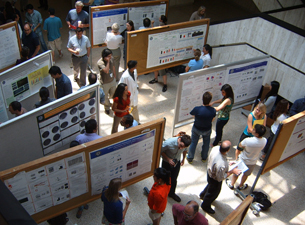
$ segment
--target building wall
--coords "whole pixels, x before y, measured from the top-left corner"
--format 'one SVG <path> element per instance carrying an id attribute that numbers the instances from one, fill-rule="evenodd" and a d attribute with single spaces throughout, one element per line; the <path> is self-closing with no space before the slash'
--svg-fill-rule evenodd
<path id="1" fill-rule="evenodd" d="M 275 17 L 279 19 L 295 26 L 302 29 L 305 29 L 305 8 L 301 8 L 297 9 L 286 11 L 276 13 L 268 14 L 271 16 Z"/>

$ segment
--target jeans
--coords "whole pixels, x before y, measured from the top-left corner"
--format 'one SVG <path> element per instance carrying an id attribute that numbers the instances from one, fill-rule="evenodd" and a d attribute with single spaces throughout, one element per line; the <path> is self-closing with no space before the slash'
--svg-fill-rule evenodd
<path id="1" fill-rule="evenodd" d="M 213 143 L 213 146 L 219 145 L 217 144 L 221 141 L 223 132 L 223 127 L 227 124 L 228 120 L 223 120 L 217 119 L 216 126 L 216 135 L 215 139 Z"/>
<path id="2" fill-rule="evenodd" d="M 40 43 L 42 52 L 44 52 L 48 50 L 48 49 L 44 40 L 42 32 L 40 31 L 41 32 L 36 32 L 36 33 L 39 38 Z"/>
<path id="3" fill-rule="evenodd" d="M 203 201 L 201 205 L 202 207 L 207 208 L 211 208 L 211 205 L 213 201 L 217 198 L 221 190 L 222 182 L 222 181 L 220 182 L 212 178 L 207 174 L 207 179 L 208 183 L 204 190 L 199 195 L 203 197 Z"/>
<path id="4" fill-rule="evenodd" d="M 206 131 L 201 131 L 196 128 L 193 126 L 192 130 L 191 143 L 190 148 L 189 146 L 188 156 L 187 158 L 191 160 L 195 157 L 194 156 L 198 141 L 200 137 L 201 135 L 203 139 L 203 141 L 201 155 L 202 160 L 206 160 L 208 155 L 210 141 L 211 129 Z"/>

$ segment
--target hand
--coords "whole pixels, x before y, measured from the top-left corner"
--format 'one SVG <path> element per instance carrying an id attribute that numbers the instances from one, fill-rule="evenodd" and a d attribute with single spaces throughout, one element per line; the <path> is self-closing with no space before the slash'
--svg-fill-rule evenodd
<path id="1" fill-rule="evenodd" d="M 79 51 L 74 51 L 74 54 L 79 55 Z"/>
<path id="2" fill-rule="evenodd" d="M 126 198 L 126 205 L 128 205 L 132 202 L 131 201 L 127 196 Z"/>
<path id="3" fill-rule="evenodd" d="M 153 19 L 151 22 L 152 27 L 153 26 L 155 21 Z"/>
<path id="4" fill-rule="evenodd" d="M 235 175 L 239 176 L 242 172 L 240 169 L 236 168 L 235 167 L 232 171 Z"/>
<path id="5" fill-rule="evenodd" d="M 184 164 L 184 159 L 183 159 L 180 164 L 182 167 Z"/>
<path id="6" fill-rule="evenodd" d="M 237 163 L 233 161 L 234 162 L 230 162 L 229 165 L 231 166 Z"/>
<path id="7" fill-rule="evenodd" d="M 79 26 L 77 27 L 82 28 L 85 26 L 82 24 L 83 23 L 79 24 Z"/>
<path id="8" fill-rule="evenodd" d="M 175 166 L 175 164 L 173 160 L 171 159 L 169 159 L 168 162 L 171 166 Z"/>

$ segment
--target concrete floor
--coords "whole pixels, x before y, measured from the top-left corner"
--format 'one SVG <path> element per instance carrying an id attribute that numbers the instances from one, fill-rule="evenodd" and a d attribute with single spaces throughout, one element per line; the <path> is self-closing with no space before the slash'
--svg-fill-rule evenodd
<path id="1" fill-rule="evenodd" d="M 305 154 L 303 153 L 260 177 L 255 190 L 262 190 L 268 194 L 273 205 L 267 212 L 261 212 L 259 217 L 254 216 L 250 210 L 245 219 L 244 224 L 253 224 L 257 225 L 270 224 L 278 225 L 287 224 L 305 224 L 305 214 L 304 187 L 305 183 L 301 173 L 305 159 Z M 158 84 L 148 84 L 148 81 L 152 79 L 153 74 L 139 76 L 139 109 L 141 124 L 159 118 L 166 118 L 165 138 L 171 137 L 172 131 L 176 94 L 176 90 L 178 83 L 178 77 L 170 77 L 168 74 L 168 91 L 164 93 L 161 90 L 163 85 L 161 77 Z M 177 192 L 182 199 L 181 204 L 185 205 L 187 201 L 194 200 L 201 204 L 198 195 L 207 183 L 206 178 L 206 163 L 200 162 L 200 154 L 201 142 L 199 142 L 195 158 L 192 166 L 186 162 L 181 169 L 178 181 Z M 207 6 L 207 15 L 213 21 L 245 15 L 248 13 L 223 1 L 218 0 L 210 1 L 197 1 L 192 5 L 188 5 L 181 7 L 173 7 L 169 9 L 169 23 L 181 22 L 188 20 L 192 12 L 198 9 L 199 5 L 203 4 Z M 126 188 L 129 193 L 132 202 L 127 213 L 126 220 L 126 224 L 140 225 L 151 223 L 148 213 L 148 209 L 146 197 L 142 193 L 143 187 L 151 187 L 153 183 L 153 178 L 149 178 Z M 68 28 L 65 22 L 65 18 L 69 9 L 71 8 L 71 1 L 60 1 L 53 0 L 49 2 L 49 6 L 56 8 L 56 15 L 62 19 L 63 23 L 62 35 L 63 43 L 63 51 L 64 57 L 59 59 L 56 52 L 55 59 L 56 63 L 69 78 L 73 81 L 73 70 L 69 68 L 70 60 L 70 54 L 65 47 L 68 40 Z M 223 183 L 222 191 L 212 207 L 217 211 L 212 217 L 201 210 L 199 211 L 207 217 L 209 224 L 218 224 L 241 203 L 241 200 L 235 196 L 233 192 Z M 102 216 L 102 204 L 100 200 L 89 203 L 89 210 L 84 211 L 82 216 L 79 220 L 75 217 L 77 209 L 67 212 L 70 219 L 69 224 L 100 224 Z M 231 113 L 230 121 L 224 129 L 223 140 L 227 139 L 231 141 L 235 146 L 246 124 L 246 117 L 241 114 L 241 110 L 237 109 Z M 113 118 L 105 114 L 102 106 L 100 112 L 100 130 L 102 136 L 110 135 Z M 171 207 L 175 202 L 169 198 L 165 214 L 161 221 L 161 224 L 173 224 L 173 220 L 171 211 Z M 97 48 L 92 50 L 92 68 L 97 71 L 96 63 L 100 56 L 102 48 Z M 262 162 L 258 162 L 253 175 L 250 176 L 247 182 L 250 187 L 243 192 L 247 194 L 251 187 Z M 173 133 L 178 133 L 181 129 L 191 135 L 192 123 L 179 129 Z M 39 9 L 44 19 L 48 17 L 48 12 Z M 233 159 L 235 150 L 232 148 L 229 154 L 229 160 Z M 38 0 L 30 1 L 37 10 Z M 211 136 L 212 142 L 215 135 L 215 121 L 213 127 L 213 132 Z M 77 91 L 78 87 L 74 81 L 73 84 L 73 91 Z M 47 224 L 47 221 L 40 224 L 43 225 Z"/>

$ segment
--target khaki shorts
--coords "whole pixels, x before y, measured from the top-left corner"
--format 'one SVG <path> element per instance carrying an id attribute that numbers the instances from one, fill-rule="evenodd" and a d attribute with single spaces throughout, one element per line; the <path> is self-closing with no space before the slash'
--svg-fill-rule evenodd
<path id="1" fill-rule="evenodd" d="M 60 36 L 59 38 L 54 40 L 55 41 L 50 41 L 48 42 L 48 46 L 50 50 L 55 51 L 56 49 L 60 51 L 61 49 L 62 41 Z"/>
<path id="2" fill-rule="evenodd" d="M 153 213 L 152 214 L 151 209 L 149 209 L 149 217 L 153 220 L 155 220 L 161 217 L 161 213 Z"/>
<path id="3" fill-rule="evenodd" d="M 250 176 L 254 169 L 256 165 L 255 164 L 253 165 L 246 165 L 248 168 L 248 170 L 244 172 L 245 177 L 246 176 Z"/>

